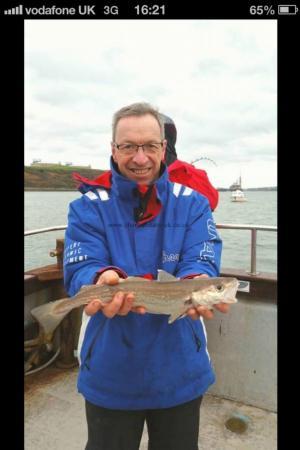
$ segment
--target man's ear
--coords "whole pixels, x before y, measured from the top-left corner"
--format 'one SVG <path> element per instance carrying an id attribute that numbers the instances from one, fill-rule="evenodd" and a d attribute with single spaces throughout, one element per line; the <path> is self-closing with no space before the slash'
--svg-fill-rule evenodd
<path id="1" fill-rule="evenodd" d="M 163 140 L 162 155 L 162 160 L 165 161 L 166 153 L 167 144 L 167 140 L 165 139 Z"/>
<path id="2" fill-rule="evenodd" d="M 115 163 L 116 162 L 117 162 L 116 154 L 116 150 L 115 146 L 113 142 L 111 142 L 111 147 L 112 157 Z"/>

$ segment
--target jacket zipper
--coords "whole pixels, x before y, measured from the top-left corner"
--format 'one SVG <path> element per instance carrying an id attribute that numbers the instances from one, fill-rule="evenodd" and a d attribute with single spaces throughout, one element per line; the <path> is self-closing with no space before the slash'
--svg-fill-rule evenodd
<path id="1" fill-rule="evenodd" d="M 90 362 L 91 357 L 96 341 L 100 334 L 106 322 L 106 319 L 102 324 L 102 325 L 98 330 L 96 333 L 96 334 L 91 343 L 89 348 L 85 359 L 82 365 L 83 366 L 90 370 L 90 365 L 89 367 L 88 362 Z"/>

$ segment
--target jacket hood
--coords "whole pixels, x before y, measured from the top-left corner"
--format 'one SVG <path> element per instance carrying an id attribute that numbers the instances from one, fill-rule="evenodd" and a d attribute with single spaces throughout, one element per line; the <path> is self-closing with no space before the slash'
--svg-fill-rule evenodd
<path id="1" fill-rule="evenodd" d="M 163 114 L 160 114 L 164 124 L 165 138 L 167 141 L 167 147 L 165 157 L 165 162 L 168 167 L 171 164 L 177 159 L 177 155 L 175 146 L 177 138 L 177 130 L 174 121 L 169 117 Z"/>

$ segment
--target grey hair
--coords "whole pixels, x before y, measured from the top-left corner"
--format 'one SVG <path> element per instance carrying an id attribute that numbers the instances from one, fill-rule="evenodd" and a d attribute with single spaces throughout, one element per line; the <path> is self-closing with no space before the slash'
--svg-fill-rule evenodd
<path id="1" fill-rule="evenodd" d="M 164 122 L 162 117 L 158 110 L 148 103 L 144 102 L 139 103 L 134 103 L 130 105 L 124 107 L 119 110 L 113 115 L 112 130 L 112 136 L 113 142 L 115 139 L 116 129 L 118 122 L 121 118 L 132 116 L 142 116 L 147 114 L 151 114 L 157 121 L 160 127 L 161 137 L 163 140 L 165 135 L 164 130 Z"/>

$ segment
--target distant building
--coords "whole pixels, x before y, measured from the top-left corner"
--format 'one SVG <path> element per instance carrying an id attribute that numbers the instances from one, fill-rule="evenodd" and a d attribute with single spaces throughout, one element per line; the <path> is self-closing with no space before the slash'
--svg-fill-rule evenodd
<path id="1" fill-rule="evenodd" d="M 64 167 L 73 167 L 73 163 L 71 162 L 65 162 L 62 166 L 62 163 L 60 162 L 56 163 L 52 163 L 40 162 L 43 160 L 39 159 L 34 159 L 31 164 L 31 166 L 40 167 L 46 168 L 57 167 L 58 165 Z M 91 169 L 91 165 L 87 165 L 85 166 L 81 165 L 79 166 L 74 166 L 74 168 Z"/>
<path id="2" fill-rule="evenodd" d="M 41 163 L 41 159 L 33 159 L 32 163 L 31 164 L 31 165 L 35 165 L 36 164 Z"/>
<path id="3" fill-rule="evenodd" d="M 47 163 L 36 161 L 38 162 L 34 162 L 30 165 L 32 166 L 45 167 L 56 166 L 60 164 L 58 163 Z"/>

